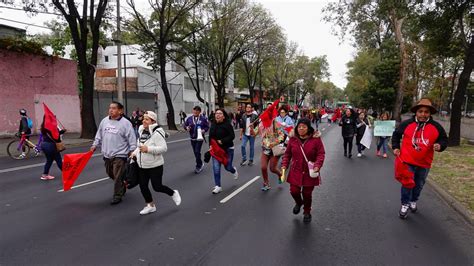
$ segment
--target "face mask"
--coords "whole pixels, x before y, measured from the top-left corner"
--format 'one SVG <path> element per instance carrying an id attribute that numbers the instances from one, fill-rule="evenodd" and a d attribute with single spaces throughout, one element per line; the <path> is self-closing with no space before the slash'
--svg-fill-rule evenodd
<path id="1" fill-rule="evenodd" d="M 289 115 L 292 116 L 293 114 L 293 112 L 289 112 Z"/>

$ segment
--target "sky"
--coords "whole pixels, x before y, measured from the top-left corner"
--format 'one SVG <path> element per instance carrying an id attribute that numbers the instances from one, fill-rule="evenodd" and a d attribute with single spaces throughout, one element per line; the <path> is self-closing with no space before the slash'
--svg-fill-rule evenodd
<path id="1" fill-rule="evenodd" d="M 339 39 L 332 34 L 331 25 L 322 21 L 323 16 L 321 9 L 330 1 L 312 0 L 296 0 L 292 1 L 272 0 L 254 0 L 255 2 L 260 3 L 272 14 L 276 21 L 284 30 L 289 40 L 297 43 L 304 54 L 310 57 L 326 55 L 329 63 L 331 77 L 330 80 L 340 88 L 344 88 L 347 82 L 345 75 L 347 71 L 346 63 L 353 58 L 355 50 L 348 41 L 341 43 Z M 0 23 L 26 29 L 28 34 L 32 34 L 49 31 L 46 29 L 12 22 L 4 20 L 1 18 L 25 22 L 41 26 L 44 22 L 57 17 L 53 15 L 39 14 L 33 17 L 29 17 L 22 11 L 0 8 Z M 136 0 L 137 4 L 138 2 L 147 0 Z M 123 0 L 121 6 L 125 5 Z"/>

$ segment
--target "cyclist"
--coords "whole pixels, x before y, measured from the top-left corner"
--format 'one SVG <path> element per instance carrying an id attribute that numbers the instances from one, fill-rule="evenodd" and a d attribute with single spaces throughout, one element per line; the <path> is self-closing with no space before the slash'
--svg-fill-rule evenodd
<path id="1" fill-rule="evenodd" d="M 27 115 L 27 111 L 23 108 L 19 110 L 21 118 L 20 119 L 19 131 L 18 133 L 22 138 L 23 136 L 27 139 L 29 139 L 29 137 L 31 134 L 32 125 L 32 121 Z M 25 158 L 26 157 L 25 148 L 22 148 L 22 154 L 18 157 L 21 159 Z"/>

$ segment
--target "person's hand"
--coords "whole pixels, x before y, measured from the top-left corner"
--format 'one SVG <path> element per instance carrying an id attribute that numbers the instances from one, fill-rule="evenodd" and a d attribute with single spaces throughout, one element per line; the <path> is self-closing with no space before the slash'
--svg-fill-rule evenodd
<path id="1" fill-rule="evenodd" d="M 242 140 L 242 135 L 240 135 L 240 140 Z"/>
<path id="2" fill-rule="evenodd" d="M 218 143 L 222 145 L 222 141 L 221 140 L 217 140 L 217 144 Z"/>
<path id="3" fill-rule="evenodd" d="M 441 149 L 441 148 L 440 144 L 436 143 L 434 145 L 434 150 L 436 151 L 440 151 Z"/>
<path id="4" fill-rule="evenodd" d="M 95 152 L 96 150 L 96 146 L 91 146 L 90 151 Z"/>
<path id="5" fill-rule="evenodd" d="M 394 149 L 393 152 L 396 156 L 399 156 L 400 154 L 400 149 Z"/>
<path id="6" fill-rule="evenodd" d="M 148 151 L 148 147 L 144 145 L 142 146 L 140 146 L 139 149 L 140 152 L 147 153 Z"/>
<path id="7" fill-rule="evenodd" d="M 280 101 L 283 102 L 284 102 L 285 99 L 284 96 L 280 96 Z"/>
<path id="8" fill-rule="evenodd" d="M 315 167 L 312 169 L 316 172 L 319 172 L 320 168 L 319 170 L 319 167 Z"/>

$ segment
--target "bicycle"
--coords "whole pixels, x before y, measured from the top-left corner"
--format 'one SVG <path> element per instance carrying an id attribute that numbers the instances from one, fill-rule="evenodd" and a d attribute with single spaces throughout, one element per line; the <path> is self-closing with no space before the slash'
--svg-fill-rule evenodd
<path id="1" fill-rule="evenodd" d="M 36 157 L 40 155 L 42 150 L 41 149 L 41 144 L 43 140 L 43 138 L 42 134 L 39 135 L 38 142 L 36 145 L 29 140 L 25 134 L 19 136 L 16 133 L 16 137 L 19 138 L 12 141 L 8 144 L 7 148 L 7 152 L 9 156 L 13 159 L 19 160 L 27 158 L 31 150 L 35 151 L 34 152 L 34 157 Z"/>

